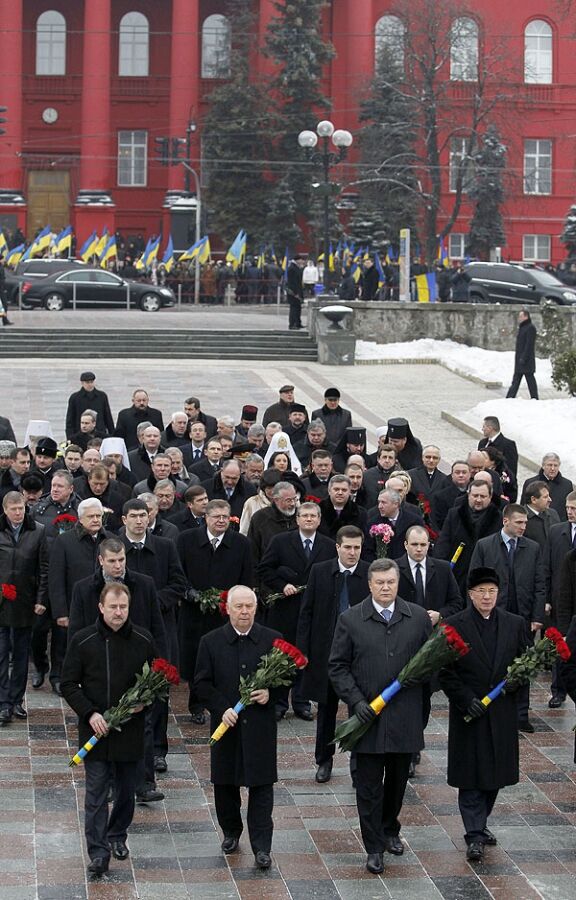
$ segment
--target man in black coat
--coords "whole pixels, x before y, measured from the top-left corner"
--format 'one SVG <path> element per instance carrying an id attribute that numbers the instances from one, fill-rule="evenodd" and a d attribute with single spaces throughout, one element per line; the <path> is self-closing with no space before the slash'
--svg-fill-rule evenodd
<path id="1" fill-rule="evenodd" d="M 503 525 L 501 531 L 479 540 L 474 550 L 471 561 L 471 569 L 490 568 L 497 572 L 499 579 L 498 605 L 523 618 L 531 635 L 543 627 L 545 607 L 545 582 L 542 555 L 539 545 L 523 536 L 526 527 L 527 517 L 524 507 L 517 504 L 508 504 L 503 511 Z M 530 732 L 535 731 L 528 718 L 529 700 L 529 683 L 519 689 L 517 699 L 520 730 Z"/>
<path id="2" fill-rule="evenodd" d="M 576 549 L 576 492 L 571 492 L 566 499 L 566 512 L 568 521 L 551 526 L 546 547 L 544 553 L 547 604 L 546 611 L 552 623 L 558 626 L 558 599 L 562 582 L 561 577 L 563 565 L 566 556 L 571 550 Z M 566 698 L 566 688 L 562 679 L 562 668 L 557 662 L 552 669 L 551 694 L 548 704 L 550 708 L 559 708 L 564 702 Z"/>
<path id="3" fill-rule="evenodd" d="M 492 486 L 484 481 L 472 481 L 469 486 L 467 496 L 449 511 L 439 536 L 435 544 L 433 554 L 434 558 L 451 561 L 460 544 L 464 546 L 453 569 L 461 594 L 465 596 L 468 571 L 474 549 L 479 539 L 500 531 L 502 520 L 501 513 L 492 502 Z"/>
<path id="4" fill-rule="evenodd" d="M 478 449 L 482 450 L 489 446 L 493 446 L 503 454 L 505 461 L 515 478 L 517 478 L 518 460 L 518 451 L 516 442 L 504 436 L 501 432 L 499 419 L 495 416 L 486 416 L 483 421 L 482 428 L 482 432 L 484 436 L 478 443 Z"/>
<path id="5" fill-rule="evenodd" d="M 80 376 L 81 388 L 76 392 L 72 393 L 68 399 L 65 427 L 66 436 L 69 441 L 74 434 L 80 431 L 80 425 L 81 417 L 85 410 L 90 409 L 97 413 L 98 428 L 106 434 L 111 434 L 114 430 L 114 423 L 107 394 L 95 387 L 96 375 L 92 372 L 83 372 Z"/>
<path id="6" fill-rule="evenodd" d="M 311 420 L 315 420 L 319 419 L 323 422 L 326 429 L 326 434 L 328 442 L 334 445 L 338 444 L 345 432 L 347 428 L 352 427 L 352 416 L 350 411 L 341 407 L 340 402 L 341 394 L 337 387 L 330 387 L 325 390 L 324 395 L 324 405 L 320 408 L 313 411 L 311 415 Z"/>
<path id="7" fill-rule="evenodd" d="M 270 506 L 259 509 L 252 515 L 248 531 L 248 539 L 250 544 L 254 566 L 257 569 L 267 546 L 274 536 L 297 528 L 296 512 L 298 496 L 294 485 L 286 481 L 279 481 L 272 489 Z"/>
<path id="8" fill-rule="evenodd" d="M 327 450 L 313 450 L 311 457 L 309 467 L 310 474 L 301 479 L 306 491 L 306 496 L 312 496 L 322 500 L 328 498 L 328 487 L 331 476 L 333 473 L 332 460 L 332 456 Z"/>
<path id="9" fill-rule="evenodd" d="M 247 822 L 251 846 L 258 869 L 268 869 L 272 863 L 270 857 L 273 829 L 273 785 L 277 780 L 277 729 L 274 712 L 273 692 L 266 688 L 251 693 L 253 703 L 238 713 L 233 709 L 238 701 L 238 688 L 241 677 L 250 677 L 257 669 L 263 656 L 272 650 L 274 640 L 282 637 L 279 633 L 254 622 L 257 606 L 256 595 L 247 585 L 237 584 L 227 597 L 228 623 L 201 638 L 194 680 L 194 688 L 200 701 L 210 710 L 212 732 L 223 723 L 229 727 L 221 739 L 211 747 L 211 780 L 214 786 L 214 798 L 218 822 L 223 832 L 222 851 L 226 854 L 237 852 L 242 829 L 240 786 L 248 787 Z"/>
<path id="10" fill-rule="evenodd" d="M 379 288 L 379 275 L 372 258 L 368 258 L 363 261 L 361 276 L 361 299 L 364 301 L 376 300 Z"/>
<path id="11" fill-rule="evenodd" d="M 480 701 L 506 676 L 508 665 L 528 647 L 529 640 L 524 619 L 497 606 L 499 579 L 496 572 L 488 567 L 470 570 L 468 582 L 468 594 L 472 604 L 448 620 L 472 650 L 440 673 L 440 683 L 450 702 L 448 746 L 448 783 L 458 789 L 459 806 L 464 825 L 468 861 L 483 860 L 485 845 L 496 845 L 496 838 L 487 827 L 487 821 L 501 787 L 518 783 L 519 777 L 519 755 L 516 696 L 508 690 L 486 706 Z M 465 722 L 468 715 L 473 721 Z"/>
<path id="12" fill-rule="evenodd" d="M 454 505 L 457 500 L 462 498 L 467 492 L 468 486 L 471 479 L 471 471 L 468 462 L 464 460 L 457 460 L 452 463 L 450 477 L 446 487 L 442 488 L 438 493 L 434 494 L 433 500 L 431 504 L 432 509 L 431 516 L 433 527 L 439 532 L 442 528 L 449 511 Z"/>
<path id="13" fill-rule="evenodd" d="M 572 700 L 576 703 L 576 618 L 573 618 L 569 629 L 566 635 L 566 642 L 571 652 L 570 658 L 560 664 L 561 677 Z M 576 762 L 576 737 L 575 740 L 575 754 L 574 758 Z"/>
<path id="14" fill-rule="evenodd" d="M 202 423 L 205 427 L 207 438 L 213 437 L 217 432 L 217 419 L 213 416 L 207 414 L 201 410 L 201 403 L 198 397 L 188 397 L 184 402 L 183 406 L 189 420 L 190 426 L 197 422 Z"/>
<path id="15" fill-rule="evenodd" d="M 220 470 L 211 478 L 202 483 L 210 500 L 219 499 L 227 501 L 231 509 L 231 515 L 238 519 L 238 525 L 241 517 L 244 504 L 249 497 L 254 496 L 257 492 L 256 488 L 242 476 L 239 462 L 235 459 L 224 460 Z"/>
<path id="16" fill-rule="evenodd" d="M 201 482 L 214 477 L 220 470 L 222 462 L 223 452 L 222 445 L 219 438 L 211 437 L 206 443 L 204 447 L 202 459 L 189 467 L 189 474 L 197 476 Z"/>
<path id="17" fill-rule="evenodd" d="M 512 382 L 506 396 L 508 398 L 515 398 L 523 376 L 525 378 L 532 399 L 538 399 L 538 390 L 534 374 L 536 369 L 535 354 L 535 346 L 537 335 L 536 329 L 527 310 L 521 310 L 518 315 L 518 321 L 519 325 L 516 339 L 514 371 Z"/>
<path id="18" fill-rule="evenodd" d="M 302 693 L 308 698 L 318 702 L 316 733 L 315 760 L 318 767 L 315 778 L 318 783 L 324 783 L 330 780 L 335 750 L 333 742 L 339 699 L 332 686 L 328 674 L 328 661 L 333 637 L 339 615 L 347 609 L 360 603 L 368 593 L 368 564 L 360 559 L 364 537 L 362 531 L 354 526 L 344 526 L 337 532 L 336 545 L 337 558 L 313 565 L 310 571 L 299 617 L 296 644 L 308 658 L 309 662 L 303 674 Z"/>
<path id="19" fill-rule="evenodd" d="M 551 498 L 547 485 L 543 482 L 532 482 L 526 490 L 527 497 L 525 506 L 528 518 L 525 534 L 526 537 L 536 541 L 539 545 L 544 556 L 547 547 L 550 530 L 552 525 L 559 524 L 560 518 L 556 510 L 550 508 Z"/>
<path id="20" fill-rule="evenodd" d="M 354 525 L 365 533 L 367 529 L 367 518 L 366 511 L 351 500 L 351 483 L 348 476 L 341 474 L 336 474 L 330 479 L 328 490 L 328 498 L 319 503 L 322 518 L 319 530 L 334 541 L 339 528 L 345 525 Z"/>
<path id="21" fill-rule="evenodd" d="M 301 311 L 304 298 L 302 278 L 306 259 L 297 253 L 289 262 L 286 272 L 286 294 L 289 307 L 289 330 L 298 330 L 302 328 L 301 315 Z"/>
<path id="22" fill-rule="evenodd" d="M 251 584 L 253 579 L 252 561 L 250 543 L 246 537 L 230 529 L 230 505 L 223 500 L 212 500 L 206 507 L 205 526 L 180 533 L 177 548 L 188 586 L 180 611 L 179 625 L 180 675 L 190 683 L 189 708 L 193 722 L 204 725 L 205 719 L 202 702 L 197 696 L 192 685 L 200 637 L 223 624 L 220 610 L 202 612 L 195 598 L 199 592 L 212 588 L 225 591 L 237 584 Z"/>
<path id="23" fill-rule="evenodd" d="M 432 498 L 449 485 L 450 477 L 440 471 L 438 467 L 441 459 L 440 449 L 434 445 L 428 445 L 423 448 L 422 455 L 422 464 L 408 471 L 412 484 L 411 489 L 413 494 L 420 500 L 426 500 L 432 504 Z"/>
<path id="24" fill-rule="evenodd" d="M 137 389 L 132 396 L 132 406 L 121 410 L 118 415 L 114 435 L 124 439 L 128 452 L 138 448 L 137 426 L 144 422 L 149 422 L 161 431 L 165 430 L 161 411 L 149 406 L 149 395 L 144 389 Z"/>
<path id="25" fill-rule="evenodd" d="M 404 543 L 407 530 L 413 525 L 425 526 L 423 518 L 418 509 L 409 504 L 403 503 L 399 492 L 390 488 L 386 488 L 378 495 L 378 507 L 368 510 L 368 522 L 367 526 L 368 534 L 364 551 L 365 558 L 372 560 L 377 557 L 377 538 L 370 534 L 370 529 L 373 525 L 386 524 L 392 527 L 394 535 L 388 544 L 386 555 L 391 559 L 399 559 L 405 551 Z"/>
<path id="26" fill-rule="evenodd" d="M 94 733 L 100 740 L 84 759 L 86 785 L 85 802 L 85 831 L 89 858 L 88 877 L 99 877 L 108 871 L 111 852 L 116 859 L 124 860 L 130 855 L 126 843 L 128 829 L 133 819 L 135 803 L 135 790 L 144 749 L 144 716 L 140 710 L 118 731 L 110 730 L 103 716 L 104 711 L 117 703 L 125 692 L 133 686 L 145 663 L 150 663 L 156 652 L 151 634 L 129 620 L 130 593 L 125 584 L 111 583 L 105 585 L 100 597 L 98 622 L 76 633 L 69 645 L 63 667 L 62 692 L 69 705 L 78 715 L 79 744 L 81 748 Z M 114 804 L 109 815 L 107 797 L 111 779 L 114 785 Z"/>
<path id="27" fill-rule="evenodd" d="M 159 428 L 152 425 L 143 428 L 141 435 L 142 445 L 137 448 L 130 451 L 128 455 L 131 471 L 137 483 L 148 478 L 151 472 L 151 464 L 156 455 L 164 453 L 164 449 L 161 445 L 160 440 L 161 435 Z"/>
<path id="28" fill-rule="evenodd" d="M 279 389 L 279 398 L 277 402 L 266 408 L 263 415 L 262 424 L 265 428 L 271 422 L 279 422 L 282 426 L 283 430 L 289 426 L 289 413 L 294 401 L 294 385 L 286 384 Z"/>
<path id="29" fill-rule="evenodd" d="M 266 622 L 268 626 L 281 632 L 287 641 L 297 643 L 297 631 L 302 595 L 302 587 L 306 586 L 312 565 L 334 558 L 336 546 L 331 539 L 319 533 L 320 511 L 317 504 L 308 502 L 301 505 L 296 512 L 297 528 L 274 536 L 268 544 L 258 568 L 261 584 L 266 592 L 281 593 L 285 595 L 266 610 Z M 298 675 L 292 687 L 292 705 L 295 716 L 309 721 L 313 719 L 309 699 L 302 690 L 302 677 Z M 277 690 L 276 705 L 276 714 L 278 721 L 284 716 L 288 708 L 289 686 Z"/>
<path id="30" fill-rule="evenodd" d="M 550 508 L 555 509 L 561 520 L 566 520 L 566 503 L 568 495 L 575 489 L 572 482 L 561 474 L 560 469 L 561 461 L 559 455 L 554 452 L 548 452 L 543 456 L 541 468 L 536 476 L 532 476 L 525 481 L 522 490 L 521 503 L 527 502 L 529 486 L 536 481 L 546 483 L 551 499 Z"/>
<path id="31" fill-rule="evenodd" d="M 183 498 L 185 504 L 185 508 L 169 515 L 169 523 L 174 525 L 179 533 L 192 528 L 199 527 L 204 524 L 204 518 L 208 497 L 205 488 L 200 485 L 193 485 L 185 491 Z"/>
<path id="32" fill-rule="evenodd" d="M 404 848 L 399 836 L 400 828 L 399 816 L 403 801 L 412 755 L 423 748 L 422 707 L 422 689 L 420 685 L 405 687 L 377 716 L 370 704 L 393 681 L 430 635 L 432 628 L 427 611 L 403 600 L 398 594 L 399 571 L 396 563 L 389 559 L 378 559 L 370 565 L 368 575 L 370 594 L 362 603 L 342 613 L 337 623 L 329 661 L 329 675 L 335 692 L 362 722 L 370 723 L 370 729 L 357 741 L 355 783 L 360 826 L 367 857 L 367 870 L 375 874 L 383 873 L 383 850 L 401 856 Z"/>

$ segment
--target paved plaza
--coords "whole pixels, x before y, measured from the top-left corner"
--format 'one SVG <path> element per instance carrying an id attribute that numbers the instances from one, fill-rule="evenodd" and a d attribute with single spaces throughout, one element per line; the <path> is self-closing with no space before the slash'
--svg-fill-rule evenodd
<path id="1" fill-rule="evenodd" d="M 500 843 L 487 851 L 484 863 L 473 867 L 467 863 L 455 791 L 446 785 L 447 706 L 443 695 L 437 693 L 418 776 L 409 785 L 402 815 L 402 833 L 406 846 L 403 857 L 385 856 L 386 870 L 382 878 L 367 874 L 346 755 L 337 756 L 333 778 L 326 786 L 314 783 L 314 725 L 289 716 L 279 724 L 280 780 L 276 788 L 272 870 L 256 872 L 246 832 L 238 855 L 222 857 L 209 777 L 208 729 L 189 723 L 184 686 L 173 693 L 168 774 L 158 777 L 167 800 L 138 808 L 129 839 L 131 854 L 126 863 L 112 860 L 110 875 L 99 884 L 86 884 L 82 818 L 83 770 L 66 767 L 77 747 L 74 715 L 48 687 L 27 691 L 28 722 L 15 722 L 0 731 L 0 900 L 216 900 L 241 897 L 245 900 L 329 900 L 340 897 L 344 900 L 441 900 L 533 900 L 573 900 L 576 896 L 576 768 L 573 763 L 573 703 L 560 710 L 547 709 L 548 689 L 544 682 L 533 689 L 531 718 L 537 728 L 534 735 L 521 735 L 521 782 L 501 793 L 490 824 Z M 0 361 L 1 391 L 0 414 L 11 417 L 20 441 L 28 418 L 50 418 L 57 438 L 62 439 L 66 397 L 78 387 L 79 372 L 94 367 L 98 386 L 108 391 L 115 415 L 136 387 L 145 387 L 167 418 L 190 393 L 199 396 L 206 412 L 238 416 L 243 402 L 252 401 L 263 412 L 283 382 L 295 383 L 297 400 L 312 408 L 320 404 L 325 387 L 339 385 L 344 405 L 355 409 L 355 423 L 366 426 L 373 446 L 375 428 L 392 415 L 406 415 L 418 436 L 439 443 L 446 461 L 466 454 L 474 440 L 441 419 L 441 410 L 462 411 L 504 391 L 488 391 L 435 365 L 400 365 L 333 368 L 313 364 L 173 361 L 71 360 Z M 521 469 L 519 479 L 531 473 Z"/>

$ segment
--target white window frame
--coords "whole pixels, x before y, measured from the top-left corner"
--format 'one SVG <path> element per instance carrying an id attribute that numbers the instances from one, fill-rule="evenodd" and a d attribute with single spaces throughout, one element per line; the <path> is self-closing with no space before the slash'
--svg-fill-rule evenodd
<path id="1" fill-rule="evenodd" d="M 464 137 L 452 137 L 450 141 L 449 160 L 449 190 L 452 194 L 456 192 L 457 179 L 461 161 L 465 158 L 467 151 L 468 139 Z M 473 163 L 472 159 L 468 159 L 463 173 L 462 184 L 462 191 L 466 193 L 472 179 L 473 173 Z"/>
<path id="2" fill-rule="evenodd" d="M 147 77 L 149 73 L 149 22 L 145 15 L 137 11 L 132 11 L 127 13 L 121 18 L 119 26 L 119 48 L 118 72 L 120 77 Z"/>
<path id="3" fill-rule="evenodd" d="M 543 20 L 533 19 L 526 27 L 524 34 L 524 83 L 549 84 L 553 82 L 553 31 L 549 23 Z"/>
<path id="4" fill-rule="evenodd" d="M 451 26 L 450 47 L 450 81 L 473 82 L 478 81 L 479 47 L 479 31 L 477 22 L 471 17 L 464 16 L 454 19 Z"/>
<path id="5" fill-rule="evenodd" d="M 119 130 L 118 135 L 118 155 L 117 182 L 119 187 L 145 187 L 147 183 L 148 135 L 146 130 Z"/>
<path id="6" fill-rule="evenodd" d="M 450 260 L 463 260 L 466 255 L 466 242 L 467 236 L 465 233 L 451 232 L 449 236 L 448 256 Z"/>
<path id="7" fill-rule="evenodd" d="M 67 29 L 65 17 L 57 10 L 46 10 L 38 16 L 36 23 L 36 57 L 35 72 L 37 76 L 62 76 L 66 74 L 66 36 Z"/>
<path id="8" fill-rule="evenodd" d="M 403 71 L 405 64 L 405 25 L 403 21 L 400 17 L 393 15 L 383 15 L 376 23 L 374 35 L 375 37 L 375 49 L 374 67 L 377 72 L 382 51 L 387 52 L 388 56 L 397 66 L 399 71 Z"/>
<path id="9" fill-rule="evenodd" d="M 522 244 L 523 250 L 522 257 L 525 262 L 549 262 L 551 258 L 551 236 L 543 234 L 524 234 L 522 240 Z"/>
<path id="10" fill-rule="evenodd" d="M 524 155 L 523 164 L 524 176 L 523 183 L 525 195 L 550 195 L 552 191 L 552 139 L 530 139 L 526 138 L 524 142 Z"/>
<path id="11" fill-rule="evenodd" d="M 202 26 L 201 77 L 209 79 L 225 79 L 231 76 L 231 30 L 230 23 L 227 17 L 221 14 L 212 14 L 205 19 Z"/>

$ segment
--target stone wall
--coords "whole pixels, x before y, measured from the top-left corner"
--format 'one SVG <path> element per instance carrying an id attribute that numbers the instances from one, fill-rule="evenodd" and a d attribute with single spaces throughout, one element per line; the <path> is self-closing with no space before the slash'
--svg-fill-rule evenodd
<path id="1" fill-rule="evenodd" d="M 346 324 L 346 328 L 354 333 L 356 339 L 381 343 L 401 342 L 425 338 L 442 340 L 449 339 L 471 346 L 495 350 L 513 350 L 518 326 L 517 319 L 520 305 L 454 303 L 430 304 L 387 302 L 354 302 L 341 304 L 353 308 L 354 314 Z M 320 296 L 317 300 L 308 301 L 310 330 L 316 339 L 318 330 L 318 308 L 329 303 L 338 303 L 337 299 Z M 566 318 L 573 344 L 576 345 L 576 307 L 558 307 Z M 535 306 L 529 312 L 538 331 L 541 327 L 541 315 L 539 307 Z"/>

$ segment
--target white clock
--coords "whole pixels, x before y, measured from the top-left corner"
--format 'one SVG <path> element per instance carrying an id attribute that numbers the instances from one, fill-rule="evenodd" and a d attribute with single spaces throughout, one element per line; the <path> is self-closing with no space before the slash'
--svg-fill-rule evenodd
<path id="1" fill-rule="evenodd" d="M 58 119 L 58 111 L 54 108 L 48 107 L 43 110 L 42 115 L 43 121 L 47 124 L 54 124 Z"/>

